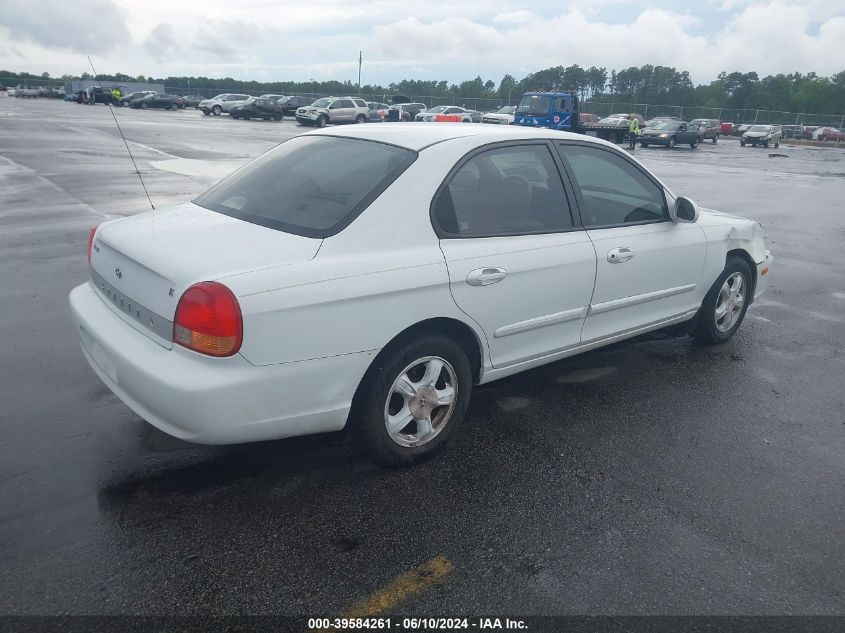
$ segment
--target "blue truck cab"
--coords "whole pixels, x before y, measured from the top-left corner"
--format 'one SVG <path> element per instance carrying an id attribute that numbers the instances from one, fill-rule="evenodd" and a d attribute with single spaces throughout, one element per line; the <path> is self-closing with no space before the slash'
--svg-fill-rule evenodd
<path id="1" fill-rule="evenodd" d="M 577 104 L 577 98 L 573 92 L 528 92 L 523 95 L 515 112 L 514 125 L 555 129 L 569 131 L 574 131 L 578 127 Z"/>

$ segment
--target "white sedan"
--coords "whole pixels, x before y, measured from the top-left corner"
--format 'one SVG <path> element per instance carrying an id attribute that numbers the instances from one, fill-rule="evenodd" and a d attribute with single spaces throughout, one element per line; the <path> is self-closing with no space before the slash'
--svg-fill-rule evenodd
<path id="1" fill-rule="evenodd" d="M 631 156 L 605 141 L 565 133 L 508 126 L 426 126 L 398 124 L 321 130 L 290 139 L 247 165 L 189 203 L 100 224 L 89 239 L 90 279 L 70 292 L 70 305 L 85 357 L 102 381 L 138 415 L 169 434 L 198 443 L 235 443 L 341 430 L 347 425 L 375 459 L 386 464 L 408 464 L 428 456 L 456 434 L 467 410 L 472 387 L 659 328 L 686 323 L 692 336 L 707 343 L 724 343 L 737 331 L 750 304 L 765 290 L 772 262 L 757 222 L 699 208 L 689 199 L 677 196 Z"/>

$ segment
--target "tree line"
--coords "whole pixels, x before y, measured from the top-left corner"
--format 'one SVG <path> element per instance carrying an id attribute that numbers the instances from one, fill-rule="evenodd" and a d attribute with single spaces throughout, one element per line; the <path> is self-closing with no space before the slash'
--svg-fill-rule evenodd
<path id="1" fill-rule="evenodd" d="M 647 65 L 619 70 L 572 65 L 553 67 L 537 71 L 520 78 L 507 74 L 497 83 L 479 76 L 457 83 L 440 80 L 404 80 L 386 85 L 369 84 L 359 87 L 351 81 L 262 82 L 237 80 L 233 78 L 183 77 L 152 78 L 141 75 L 135 77 L 119 73 L 112 75 L 100 74 L 96 78 L 104 81 L 160 83 L 186 94 L 219 90 L 256 93 L 305 94 L 362 94 L 377 97 L 396 94 L 437 97 L 497 99 L 505 103 L 516 103 L 523 92 L 533 90 L 571 90 L 594 102 L 616 102 L 678 105 L 733 109 L 752 109 L 833 114 L 845 114 L 845 70 L 830 76 L 820 76 L 815 73 L 797 73 L 760 76 L 755 72 L 723 72 L 708 83 L 695 85 L 687 71 L 664 66 Z M 53 78 L 47 73 L 37 75 L 0 70 L 0 84 L 12 85 L 74 79 L 94 79 L 91 74 Z"/>

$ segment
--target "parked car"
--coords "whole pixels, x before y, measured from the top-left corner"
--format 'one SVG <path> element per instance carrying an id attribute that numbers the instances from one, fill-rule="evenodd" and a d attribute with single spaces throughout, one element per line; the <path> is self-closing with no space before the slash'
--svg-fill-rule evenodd
<path id="1" fill-rule="evenodd" d="M 277 100 L 277 101 L 282 107 L 284 114 L 291 116 L 295 116 L 296 111 L 301 107 L 307 106 L 314 103 L 314 99 L 309 97 L 297 96 L 291 96 L 289 97 L 284 97 Z"/>
<path id="2" fill-rule="evenodd" d="M 124 95 L 118 100 L 116 105 L 121 106 L 126 106 L 130 104 L 134 100 L 148 96 L 157 94 L 156 91 L 139 91 Z"/>
<path id="3" fill-rule="evenodd" d="M 698 126 L 703 131 L 704 139 L 711 139 L 714 144 L 717 142 L 721 133 L 721 122 L 717 119 L 697 118 L 699 119 L 693 119 L 688 123 L 692 126 Z"/>
<path id="4" fill-rule="evenodd" d="M 514 115 L 516 110 L 516 106 L 504 106 L 495 112 L 483 114 L 481 118 L 481 123 L 512 125 L 514 120 Z"/>
<path id="5" fill-rule="evenodd" d="M 619 119 L 628 120 L 630 113 L 615 113 L 617 114 L 612 114 L 605 118 L 600 120 L 600 121 L 608 119 Z M 646 122 L 643 116 L 637 113 L 632 113 L 638 124 L 641 128 L 644 127 Z"/>
<path id="6" fill-rule="evenodd" d="M 225 112 L 229 112 L 231 108 L 241 102 L 249 99 L 249 95 L 236 93 L 225 93 L 216 96 L 210 99 L 206 99 L 200 102 L 198 109 L 202 111 L 204 115 L 211 115 L 218 116 Z"/>
<path id="7" fill-rule="evenodd" d="M 180 109 L 179 101 L 179 97 L 175 95 L 161 93 L 157 93 L 132 100 L 128 104 L 130 108 L 141 109 L 154 108 L 176 110 Z"/>
<path id="8" fill-rule="evenodd" d="M 72 102 L 80 100 L 79 99 L 79 91 L 74 91 L 70 93 L 64 95 L 64 101 Z"/>
<path id="9" fill-rule="evenodd" d="M 414 120 L 418 122 L 436 122 L 438 116 L 448 115 L 452 117 L 460 117 L 460 122 L 472 122 L 472 116 L 470 112 L 464 108 L 459 106 L 435 106 L 435 107 L 415 115 Z"/>
<path id="10" fill-rule="evenodd" d="M 648 120 L 644 123 L 644 128 L 652 127 L 658 123 L 666 121 L 673 121 L 680 122 L 684 120 L 680 118 L 673 116 L 659 116 Z"/>
<path id="11" fill-rule="evenodd" d="M 842 131 L 832 127 L 821 127 L 814 131 L 813 135 L 813 139 L 823 141 L 841 141 L 845 140 L 845 135 Z"/>
<path id="12" fill-rule="evenodd" d="M 243 119 L 260 118 L 266 120 L 273 119 L 277 121 L 282 120 L 283 116 L 283 111 L 280 105 L 274 100 L 267 98 L 251 98 L 234 106 L 230 110 L 230 116 L 235 119 Z"/>
<path id="13" fill-rule="evenodd" d="M 739 124 L 734 127 L 732 135 L 736 137 L 740 137 L 751 128 L 755 124 Z"/>
<path id="14" fill-rule="evenodd" d="M 581 123 L 596 123 L 601 119 L 597 115 L 590 113 L 580 113 L 579 118 Z"/>
<path id="15" fill-rule="evenodd" d="M 427 106 L 422 103 L 399 103 L 391 106 L 385 119 L 385 121 L 414 121 L 417 114 L 427 111 Z"/>
<path id="16" fill-rule="evenodd" d="M 721 122 L 720 129 L 720 134 L 723 136 L 728 136 L 732 135 L 734 128 L 734 124 L 731 122 Z"/>
<path id="17" fill-rule="evenodd" d="M 384 120 L 390 107 L 389 104 L 378 102 L 366 102 L 368 109 L 368 120 L 372 122 L 380 122 Z"/>
<path id="18" fill-rule="evenodd" d="M 315 101 L 312 105 L 299 108 L 296 112 L 296 120 L 302 125 L 313 125 L 317 127 L 324 127 L 330 123 L 365 123 L 368 119 L 368 109 L 366 103 L 363 99 L 350 97 L 327 97 Z"/>
<path id="19" fill-rule="evenodd" d="M 271 99 L 271 100 L 276 101 L 285 97 L 284 95 L 276 94 L 264 94 L 259 96 L 262 98 Z"/>
<path id="20" fill-rule="evenodd" d="M 694 150 L 704 139 L 704 133 L 700 126 L 678 121 L 665 120 L 655 123 L 653 127 L 647 127 L 640 132 L 639 141 L 642 147 L 646 147 L 650 145 L 662 145 L 671 149 L 678 145 L 690 145 Z"/>
<path id="21" fill-rule="evenodd" d="M 20 98 L 38 98 L 38 91 L 36 88 L 24 87 L 18 87 L 15 91 L 15 97 Z"/>
<path id="22" fill-rule="evenodd" d="M 410 464 L 429 457 L 458 433 L 475 386 L 655 330 L 682 323 L 703 344 L 724 344 L 739 330 L 749 305 L 765 292 L 773 263 L 758 222 L 700 208 L 691 200 L 673 193 L 639 162 L 606 142 L 545 129 L 442 125 L 411 135 L 403 126 L 355 126 L 297 136 L 272 149 L 193 200 L 177 206 L 108 221 L 91 231 L 88 242 L 89 280 L 70 292 L 70 308 L 85 358 L 105 385 L 137 414 L 166 433 L 191 442 L 221 445 L 348 429 L 375 460 L 388 464 Z"/>
<path id="23" fill-rule="evenodd" d="M 196 95 L 183 95 L 182 98 L 185 104 L 185 107 L 192 107 L 198 109 L 203 97 Z"/>
<path id="24" fill-rule="evenodd" d="M 749 144 L 755 146 L 760 145 L 767 148 L 770 144 L 777 148 L 782 135 L 780 126 L 772 125 L 752 125 L 741 137 L 740 142 L 743 147 Z"/>

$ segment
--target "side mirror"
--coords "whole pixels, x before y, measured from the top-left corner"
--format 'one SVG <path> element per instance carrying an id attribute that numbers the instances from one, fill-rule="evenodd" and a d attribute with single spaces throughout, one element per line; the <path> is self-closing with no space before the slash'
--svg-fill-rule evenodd
<path id="1" fill-rule="evenodd" d="M 684 197 L 678 197 L 670 211 L 671 219 L 676 222 L 684 222 L 693 223 L 698 220 L 699 214 L 696 203 L 691 199 Z"/>

